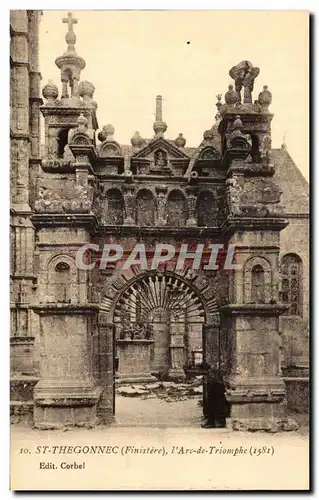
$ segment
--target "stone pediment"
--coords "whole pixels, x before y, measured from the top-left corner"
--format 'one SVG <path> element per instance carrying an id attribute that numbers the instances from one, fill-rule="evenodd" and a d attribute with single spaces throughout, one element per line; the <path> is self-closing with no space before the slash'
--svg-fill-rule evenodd
<path id="1" fill-rule="evenodd" d="M 152 139 L 146 146 L 145 146 L 133 155 L 133 158 L 147 158 L 154 155 L 158 150 L 166 153 L 169 160 L 189 160 L 189 156 L 180 148 L 171 142 L 162 137 Z"/>

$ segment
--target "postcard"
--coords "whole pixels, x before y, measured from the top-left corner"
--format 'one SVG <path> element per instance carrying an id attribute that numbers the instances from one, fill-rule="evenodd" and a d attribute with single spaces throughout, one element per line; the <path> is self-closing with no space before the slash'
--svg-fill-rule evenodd
<path id="1" fill-rule="evenodd" d="M 35 490 L 218 491 L 309 490 L 309 66 L 309 13 L 305 11 L 95 10 L 64 11 L 10 10 L 10 234 L 11 238 L 10 301 L 11 322 L 10 341 L 11 489 L 17 491 Z"/>

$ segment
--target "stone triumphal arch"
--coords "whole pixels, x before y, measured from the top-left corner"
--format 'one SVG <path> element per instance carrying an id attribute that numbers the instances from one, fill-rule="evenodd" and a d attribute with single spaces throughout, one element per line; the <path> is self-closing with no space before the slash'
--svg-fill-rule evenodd
<path id="1" fill-rule="evenodd" d="M 174 140 L 167 138 L 161 96 L 157 96 L 154 130 L 147 139 L 135 131 L 128 146 L 118 143 L 113 125 L 99 127 L 93 83 L 80 78 L 86 63 L 76 52 L 76 36 L 70 14 L 64 54 L 55 60 L 61 74 L 61 90 L 50 81 L 43 89 L 44 104 L 38 97 L 32 97 L 32 131 L 39 126 L 39 112 L 44 116 L 45 149 L 24 163 L 28 144 L 19 132 L 12 145 L 12 164 L 19 160 L 19 184 L 13 179 L 12 237 L 14 241 L 12 296 L 12 319 L 13 329 L 12 354 L 14 372 L 27 376 L 26 384 L 31 395 L 34 425 L 40 429 L 74 425 L 91 426 L 114 419 L 114 373 L 123 378 L 140 379 L 164 378 L 180 379 L 192 365 L 201 364 L 207 385 L 211 379 L 219 381 L 230 409 L 230 419 L 233 429 L 278 430 L 287 428 L 285 384 L 281 370 L 282 342 L 279 321 L 291 297 L 293 301 L 292 314 L 299 313 L 295 274 L 301 275 L 301 266 L 293 260 L 284 261 L 286 289 L 280 295 L 279 280 L 280 233 L 288 224 L 280 201 L 282 190 L 276 181 L 276 167 L 272 161 L 271 138 L 271 93 L 266 86 L 253 96 L 254 82 L 260 70 L 245 60 L 230 69 L 229 75 L 236 87 L 230 85 L 224 96 L 218 95 L 216 121 L 208 127 L 197 147 L 188 147 L 182 132 Z M 179 270 L 173 260 L 156 269 L 123 268 L 123 260 L 83 268 L 77 266 L 77 255 L 83 245 L 94 244 L 98 248 L 115 243 L 123 248 L 123 259 L 138 244 L 143 243 L 150 258 L 157 244 L 170 244 L 178 251 L 185 244 L 193 252 L 199 243 L 204 247 L 202 264 L 195 268 L 187 262 Z M 236 247 L 236 267 L 226 270 L 221 264 L 207 269 L 207 250 L 211 244 Z M 21 14 L 15 36 L 21 36 L 21 28 L 29 20 Z M 206 410 L 216 404 L 214 397 L 206 395 Z M 86 257 L 93 262 L 100 257 L 92 252 Z M 37 138 L 31 135 L 32 149 Z M 20 64 L 12 69 L 24 70 Z"/>

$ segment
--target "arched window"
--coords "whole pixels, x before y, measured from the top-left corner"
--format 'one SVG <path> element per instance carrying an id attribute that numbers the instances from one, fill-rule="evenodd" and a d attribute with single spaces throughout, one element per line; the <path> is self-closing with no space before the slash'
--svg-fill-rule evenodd
<path id="1" fill-rule="evenodd" d="M 265 303 L 265 277 L 264 270 L 262 266 L 258 264 L 253 267 L 251 271 L 251 301 L 254 303 Z"/>
<path id="2" fill-rule="evenodd" d="M 124 205 L 122 193 L 116 189 L 111 189 L 107 191 L 107 201 L 106 216 L 105 218 L 107 223 L 111 225 L 123 225 L 123 219 Z"/>
<path id="3" fill-rule="evenodd" d="M 57 150 L 57 154 L 58 158 L 62 158 L 64 157 L 65 149 L 68 143 L 68 137 L 69 131 L 71 127 L 67 127 L 69 128 L 64 128 L 60 130 L 57 137 L 58 145 Z"/>
<path id="4" fill-rule="evenodd" d="M 212 193 L 208 191 L 204 191 L 199 194 L 197 199 L 196 208 L 196 214 L 197 222 L 198 226 L 212 226 L 216 225 L 216 205 L 215 200 Z"/>
<path id="5" fill-rule="evenodd" d="M 56 265 L 54 269 L 55 273 L 51 277 L 50 281 L 52 280 L 55 286 L 55 301 L 59 303 L 67 302 L 69 301 L 70 285 L 70 268 L 69 264 L 63 261 L 59 261 Z"/>
<path id="6" fill-rule="evenodd" d="M 136 202 L 136 222 L 138 226 L 153 226 L 155 218 L 155 200 L 153 195 L 151 191 L 144 189 L 139 191 L 137 195 Z"/>
<path id="7" fill-rule="evenodd" d="M 177 190 L 173 190 L 169 195 L 167 201 L 167 226 L 173 226 L 178 227 L 186 225 L 187 217 L 186 201 L 183 193 Z"/>
<path id="8" fill-rule="evenodd" d="M 294 254 L 287 254 L 281 259 L 281 302 L 289 307 L 284 314 L 289 315 L 297 315 L 302 316 L 302 261 L 298 255 Z"/>
<path id="9" fill-rule="evenodd" d="M 271 263 L 264 256 L 253 256 L 248 259 L 244 266 L 243 295 L 244 299 L 244 303 L 249 304 L 254 303 L 252 304 L 268 303 L 271 301 L 272 297 L 273 288 Z"/>
<path id="10" fill-rule="evenodd" d="M 199 158 L 205 160 L 213 160 L 219 157 L 219 155 L 215 148 L 211 147 L 208 147 L 201 151 Z"/>

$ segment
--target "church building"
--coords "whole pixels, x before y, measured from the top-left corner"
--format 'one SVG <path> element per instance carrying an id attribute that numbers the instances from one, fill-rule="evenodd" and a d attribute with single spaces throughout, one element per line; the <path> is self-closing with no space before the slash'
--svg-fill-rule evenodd
<path id="1" fill-rule="evenodd" d="M 112 124 L 99 126 L 94 83 L 80 79 L 87 62 L 76 52 L 75 18 L 70 13 L 62 20 L 66 27 L 66 51 L 54 60 L 62 75 L 59 87 L 51 82 L 44 84 L 40 97 L 39 40 L 40 11 L 12 10 L 10 19 L 11 115 L 10 127 L 11 217 L 11 412 L 13 421 L 32 416 L 34 426 L 41 429 L 108 424 L 116 420 L 115 385 L 121 381 L 182 380 L 201 369 L 207 387 L 211 378 L 222 384 L 233 430 L 289 430 L 288 410 L 307 411 L 309 366 L 308 338 L 309 258 L 308 237 L 309 215 L 308 184 L 283 145 L 279 150 L 271 147 L 272 95 L 267 86 L 259 85 L 261 70 L 245 59 L 229 70 L 230 85 L 224 96 L 217 95 L 216 118 L 210 129 L 204 131 L 200 144 L 189 147 L 182 133 L 170 139 L 161 96 L 154 96 L 155 123 L 148 139 L 133 131 L 129 146 L 119 144 Z M 172 245 L 178 258 L 187 247 L 183 266 L 177 265 L 176 259 L 164 260 L 159 267 L 124 264 L 132 249 L 138 245 L 145 250 L 147 262 L 151 263 L 156 248 Z M 223 251 L 215 266 L 208 266 L 212 245 L 234 249 L 235 266 L 226 270 Z M 120 258 L 103 262 L 101 255 L 104 245 L 117 245 L 124 250 Z M 204 388 L 204 411 L 215 403 Z M 44 117 L 44 145 L 40 144 L 40 115 Z M 86 249 L 84 266 L 78 266 L 78 255 L 82 248 Z M 194 266 L 194 252 L 201 252 L 201 262 Z"/>

